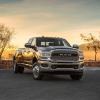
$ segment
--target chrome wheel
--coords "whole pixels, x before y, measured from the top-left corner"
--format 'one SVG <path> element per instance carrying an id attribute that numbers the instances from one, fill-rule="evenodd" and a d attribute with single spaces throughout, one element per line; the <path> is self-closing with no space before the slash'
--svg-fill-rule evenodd
<path id="1" fill-rule="evenodd" d="M 40 72 L 40 68 L 39 64 L 36 64 L 33 68 L 33 78 L 37 80 L 39 80 L 43 77 L 40 76 L 42 76 Z"/>

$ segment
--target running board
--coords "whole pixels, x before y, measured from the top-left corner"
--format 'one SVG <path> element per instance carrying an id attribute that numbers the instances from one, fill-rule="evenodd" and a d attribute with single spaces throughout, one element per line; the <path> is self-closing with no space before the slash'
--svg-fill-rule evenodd
<path id="1" fill-rule="evenodd" d="M 16 63 L 19 65 L 26 66 L 24 67 L 31 68 L 32 70 L 32 65 L 30 64 L 20 63 Z"/>

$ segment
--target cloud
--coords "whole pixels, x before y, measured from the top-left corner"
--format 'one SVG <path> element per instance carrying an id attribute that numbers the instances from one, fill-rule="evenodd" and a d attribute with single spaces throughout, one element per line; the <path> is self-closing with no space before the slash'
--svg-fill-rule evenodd
<path id="1" fill-rule="evenodd" d="M 13 3 L 24 1 L 22 0 L 0 0 L 0 4 L 4 4 Z"/>
<path id="2" fill-rule="evenodd" d="M 24 20 L 23 16 L 17 15 L 13 15 L 11 16 L 1 16 L 0 19 L 0 23 L 4 24 L 11 27 L 15 27 L 16 28 L 21 26 L 24 21 Z"/>
<path id="3" fill-rule="evenodd" d="M 79 39 L 76 40 L 77 37 L 79 37 L 79 33 L 92 32 L 94 32 L 99 31 L 100 25 L 100 4 L 99 0 L 58 0 L 0 0 L 0 23 L 3 23 L 11 27 L 14 27 L 17 34 L 16 35 L 14 39 L 17 41 L 19 40 L 24 41 L 21 43 L 24 43 L 26 39 L 32 36 L 37 36 L 41 35 L 50 36 L 59 36 L 66 37 L 72 42 L 76 41 L 76 43 L 81 43 L 78 41 L 82 41 Z"/>

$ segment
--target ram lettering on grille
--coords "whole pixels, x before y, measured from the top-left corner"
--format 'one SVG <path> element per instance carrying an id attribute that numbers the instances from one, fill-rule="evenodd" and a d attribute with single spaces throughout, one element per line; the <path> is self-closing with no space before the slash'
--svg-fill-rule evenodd
<path id="1" fill-rule="evenodd" d="M 71 52 L 67 51 L 56 51 L 52 52 L 51 58 L 52 60 L 56 60 L 57 62 L 57 60 L 70 61 L 77 61 L 78 59 L 78 53 L 77 52 L 73 52 L 69 51 Z"/>

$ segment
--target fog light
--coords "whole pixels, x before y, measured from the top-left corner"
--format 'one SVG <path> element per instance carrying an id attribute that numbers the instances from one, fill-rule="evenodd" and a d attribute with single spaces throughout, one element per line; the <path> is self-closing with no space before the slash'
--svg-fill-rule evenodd
<path id="1" fill-rule="evenodd" d="M 56 69 L 56 66 L 54 65 L 50 66 L 53 68 L 51 69 Z"/>
<path id="2" fill-rule="evenodd" d="M 77 64 L 74 68 L 74 69 L 78 69 L 78 65 Z"/>
<path id="3" fill-rule="evenodd" d="M 48 67 L 48 64 L 41 64 L 42 67 Z"/>
<path id="4" fill-rule="evenodd" d="M 80 65 L 80 68 L 83 68 L 84 67 L 84 63 Z"/>

